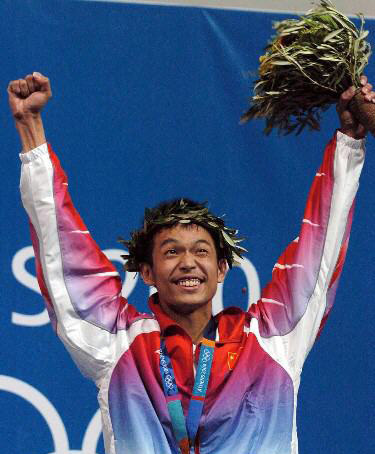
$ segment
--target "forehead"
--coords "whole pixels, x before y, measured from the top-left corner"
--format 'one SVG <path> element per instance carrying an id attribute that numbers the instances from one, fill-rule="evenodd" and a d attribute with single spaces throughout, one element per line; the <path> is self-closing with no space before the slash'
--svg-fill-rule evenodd
<path id="1" fill-rule="evenodd" d="M 214 243 L 213 239 L 211 235 L 205 228 L 195 224 L 178 224 L 170 228 L 163 229 L 157 233 L 154 237 L 154 247 L 160 247 L 165 241 L 171 240 L 177 243 L 188 244 L 192 244 L 201 241 L 208 243 L 214 247 Z"/>

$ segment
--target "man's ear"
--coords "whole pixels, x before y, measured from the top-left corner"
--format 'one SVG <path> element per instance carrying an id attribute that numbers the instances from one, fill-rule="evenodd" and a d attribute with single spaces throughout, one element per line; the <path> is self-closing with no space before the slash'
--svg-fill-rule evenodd
<path id="1" fill-rule="evenodd" d="M 151 265 L 147 263 L 142 263 L 140 266 L 140 273 L 142 278 L 146 285 L 153 286 L 155 285 L 154 279 L 153 272 Z"/>
<path id="2" fill-rule="evenodd" d="M 227 271 L 227 261 L 224 259 L 220 259 L 218 263 L 218 283 L 222 283 L 224 281 Z"/>

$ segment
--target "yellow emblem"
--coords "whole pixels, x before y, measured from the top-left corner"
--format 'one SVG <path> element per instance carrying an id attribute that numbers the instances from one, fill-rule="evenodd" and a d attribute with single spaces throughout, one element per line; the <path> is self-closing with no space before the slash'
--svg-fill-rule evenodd
<path id="1" fill-rule="evenodd" d="M 238 357 L 238 353 L 230 352 L 228 352 L 228 355 L 227 362 L 229 370 L 233 370 L 235 364 Z"/>

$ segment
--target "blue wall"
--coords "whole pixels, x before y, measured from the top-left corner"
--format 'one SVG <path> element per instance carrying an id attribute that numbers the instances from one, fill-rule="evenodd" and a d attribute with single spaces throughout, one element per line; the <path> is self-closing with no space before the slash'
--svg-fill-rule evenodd
<path id="1" fill-rule="evenodd" d="M 209 200 L 212 211 L 226 214 L 228 225 L 238 227 L 247 238 L 248 258 L 256 268 L 262 287 L 270 277 L 272 266 L 283 249 L 297 234 L 309 185 L 320 162 L 323 148 L 338 125 L 333 109 L 325 114 L 320 133 L 305 132 L 298 137 L 263 136 L 261 121 L 239 126 L 239 117 L 247 108 L 251 84 L 256 75 L 258 60 L 272 31 L 272 21 L 283 17 L 272 14 L 192 8 L 46 0 L 3 0 L 0 5 L 1 83 L 4 95 L 0 97 L 2 130 L 1 253 L 2 262 L 1 309 L 0 446 L 6 454 L 67 454 L 66 449 L 84 454 L 104 454 L 102 440 L 95 447 L 99 421 L 94 418 L 90 440 L 83 447 L 84 434 L 97 409 L 95 387 L 81 376 L 48 325 L 42 322 L 43 303 L 40 296 L 26 285 L 35 286 L 33 259 L 27 260 L 30 243 L 27 221 L 18 196 L 19 164 L 19 143 L 7 105 L 6 88 L 9 81 L 37 70 L 50 76 L 54 96 L 44 114 L 47 135 L 70 177 L 70 189 L 76 205 L 102 249 L 118 249 L 117 235 L 127 236 L 139 224 L 145 206 L 152 206 L 161 200 L 184 195 L 197 200 Z M 306 362 L 299 397 L 298 422 L 301 454 L 369 454 L 374 452 L 373 382 L 374 370 L 372 321 L 373 317 L 374 243 L 374 178 L 375 174 L 374 139 L 369 137 L 367 160 L 361 182 L 349 254 L 333 312 L 320 339 Z M 245 273 L 234 269 L 224 284 L 224 305 L 248 306 L 248 295 L 240 291 L 246 284 Z M 138 280 L 129 298 L 140 309 L 145 310 L 148 290 Z M 55 432 L 54 436 L 39 411 L 48 413 L 47 419 Z M 367 27 L 375 37 L 375 21 L 367 21 Z M 372 63 L 366 73 L 374 78 Z M 51 403 L 58 413 L 52 414 Z"/>

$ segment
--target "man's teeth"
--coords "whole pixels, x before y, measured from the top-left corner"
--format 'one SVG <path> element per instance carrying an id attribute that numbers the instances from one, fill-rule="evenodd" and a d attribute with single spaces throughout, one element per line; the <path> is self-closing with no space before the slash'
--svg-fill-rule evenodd
<path id="1" fill-rule="evenodd" d="M 178 285 L 189 287 L 195 286 L 200 284 L 200 280 L 198 279 L 187 279 L 185 280 L 180 280 L 178 281 Z"/>

